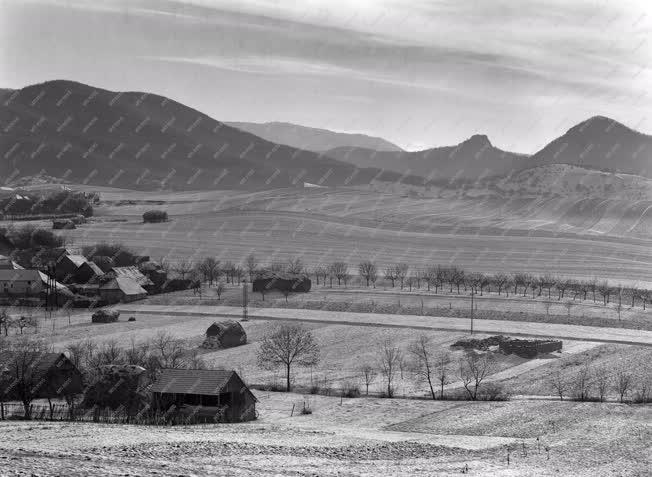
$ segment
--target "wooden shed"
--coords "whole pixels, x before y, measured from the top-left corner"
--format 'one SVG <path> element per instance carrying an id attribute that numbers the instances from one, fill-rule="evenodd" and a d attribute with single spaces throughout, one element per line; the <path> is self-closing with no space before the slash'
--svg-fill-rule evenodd
<path id="1" fill-rule="evenodd" d="M 81 373 L 69 359 L 63 353 L 47 353 L 6 351 L 0 353 L 0 400 L 4 401 L 15 400 L 22 400 L 23 396 L 27 394 L 33 399 L 48 398 L 61 398 L 83 393 L 83 382 Z"/>
<path id="2" fill-rule="evenodd" d="M 237 422 L 248 421 L 256 419 L 256 412 L 255 408 L 256 398 L 235 371 L 229 370 L 169 369 L 163 369 L 159 378 L 151 388 L 153 405 L 155 410 L 173 415 L 177 415 L 182 419 L 192 415 L 199 422 L 207 421 L 222 422 Z"/>

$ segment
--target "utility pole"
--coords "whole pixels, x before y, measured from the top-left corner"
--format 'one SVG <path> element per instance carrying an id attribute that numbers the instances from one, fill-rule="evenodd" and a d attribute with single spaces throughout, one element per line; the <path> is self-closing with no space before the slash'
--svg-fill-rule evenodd
<path id="1" fill-rule="evenodd" d="M 471 327 L 470 331 L 471 335 L 473 334 L 473 330 L 474 310 L 474 290 L 472 287 L 471 292 Z"/>
<path id="2" fill-rule="evenodd" d="M 242 283 L 243 283 L 243 299 L 242 303 L 243 311 L 243 320 L 241 321 L 248 321 L 248 291 L 247 282 L 245 278 Z"/>

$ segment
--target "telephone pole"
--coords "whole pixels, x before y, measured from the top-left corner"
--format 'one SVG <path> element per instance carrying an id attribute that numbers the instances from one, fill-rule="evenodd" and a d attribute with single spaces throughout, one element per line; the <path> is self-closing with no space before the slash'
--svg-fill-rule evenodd
<path id="1" fill-rule="evenodd" d="M 241 321 L 248 321 L 248 291 L 247 282 L 245 278 L 242 282 L 243 284 L 243 299 L 242 303 L 243 311 L 243 320 Z"/>
<path id="2" fill-rule="evenodd" d="M 474 290 L 472 287 L 471 294 L 471 326 L 470 333 L 472 336 L 473 332 L 473 328 L 474 312 Z"/>

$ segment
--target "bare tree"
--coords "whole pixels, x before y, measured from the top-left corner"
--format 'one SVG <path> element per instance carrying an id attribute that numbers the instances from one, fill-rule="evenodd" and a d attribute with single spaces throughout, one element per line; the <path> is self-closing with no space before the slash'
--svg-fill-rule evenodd
<path id="1" fill-rule="evenodd" d="M 611 293 L 611 289 L 607 281 L 603 281 L 599 283 L 598 288 L 599 293 L 602 295 L 605 307 L 609 302 L 610 295 Z"/>
<path id="2" fill-rule="evenodd" d="M 331 274 L 336 278 L 338 282 L 338 286 L 341 285 L 341 281 L 348 278 L 348 265 L 342 261 L 338 261 L 331 264 L 330 269 Z"/>
<path id="3" fill-rule="evenodd" d="M 595 383 L 596 388 L 600 402 L 604 402 L 609 389 L 609 375 L 607 369 L 604 367 L 596 367 L 594 370 L 594 375 L 593 380 Z"/>
<path id="4" fill-rule="evenodd" d="M 259 265 L 256 259 L 254 254 L 249 254 L 245 261 L 245 265 L 247 272 L 249 276 L 250 282 L 253 282 L 255 276 L 258 270 Z"/>
<path id="5" fill-rule="evenodd" d="M 377 278 L 377 267 L 373 262 L 369 261 L 365 261 L 360 263 L 358 267 L 360 276 L 366 280 L 366 285 L 368 288 L 371 282 L 375 286 Z"/>
<path id="6" fill-rule="evenodd" d="M 31 402 L 41 394 L 45 383 L 39 371 L 39 364 L 50 349 L 44 342 L 30 337 L 26 336 L 14 339 L 9 345 L 9 353 L 3 364 L 4 369 L 0 377 L 0 386 L 5 394 L 18 400 L 23 404 L 25 419 L 31 419 Z"/>
<path id="7" fill-rule="evenodd" d="M 291 391 L 291 369 L 292 365 L 305 366 L 314 366 L 320 361 L 319 348 L 311 332 L 300 325 L 283 324 L 263 337 L 257 356 L 258 365 L 264 369 L 274 369 L 280 366 L 284 366 L 286 373 L 286 392 Z"/>
<path id="8" fill-rule="evenodd" d="M 192 272 L 193 266 L 191 262 L 187 260 L 183 259 L 175 263 L 173 267 L 173 271 L 183 280 Z"/>
<path id="9" fill-rule="evenodd" d="M 293 259 L 289 259 L 288 262 L 287 268 L 287 272 L 295 274 L 299 274 L 304 272 L 305 268 L 303 263 L 301 259 L 300 258 L 297 258 Z"/>
<path id="10" fill-rule="evenodd" d="M 497 289 L 499 296 L 500 296 L 502 291 L 505 287 L 509 280 L 509 278 L 506 274 L 502 273 L 498 273 L 493 277 L 493 281 Z"/>
<path id="11" fill-rule="evenodd" d="M 420 381 L 425 381 L 428 385 L 432 399 L 435 400 L 436 396 L 433 383 L 436 371 L 436 357 L 432 350 L 432 344 L 429 335 L 422 334 L 409 345 L 408 350 L 412 358 L 411 366 L 415 374 Z"/>
<path id="12" fill-rule="evenodd" d="M 215 288 L 215 292 L 218 297 L 218 300 L 221 300 L 221 297 L 223 293 L 225 290 L 225 286 L 223 282 L 218 282 Z"/>
<path id="13" fill-rule="evenodd" d="M 395 392 L 394 383 L 397 373 L 403 368 L 403 354 L 399 347 L 394 346 L 390 340 L 386 340 L 381 343 L 378 352 L 378 357 L 380 370 L 385 379 L 386 387 L 386 397 L 392 398 Z"/>
<path id="14" fill-rule="evenodd" d="M 366 395 L 370 394 L 369 393 L 369 387 L 375 380 L 377 376 L 377 372 L 375 368 L 370 364 L 363 364 L 360 368 L 360 373 L 366 388 Z"/>
<path id="15" fill-rule="evenodd" d="M 436 373 L 436 377 L 440 387 L 440 399 L 444 399 L 444 389 L 445 385 L 450 383 L 449 375 L 450 371 L 449 367 L 451 362 L 450 354 L 444 351 L 440 351 L 437 355 L 435 359 Z"/>
<path id="16" fill-rule="evenodd" d="M 395 266 L 395 274 L 397 279 L 400 283 L 401 290 L 402 288 L 403 290 L 405 280 L 408 275 L 409 270 L 409 266 L 404 263 L 400 263 Z"/>
<path id="17" fill-rule="evenodd" d="M 592 373 L 588 364 L 584 364 L 581 368 L 575 377 L 575 397 L 581 401 L 585 401 L 589 399 L 592 382 L 591 377 Z"/>
<path id="18" fill-rule="evenodd" d="M 493 371 L 494 363 L 493 359 L 490 354 L 486 353 L 480 354 L 473 352 L 467 352 L 464 357 L 460 360 L 460 376 L 463 385 L 467 393 L 471 400 L 477 400 L 479 390 L 486 377 Z"/>
<path id="19" fill-rule="evenodd" d="M 397 280 L 396 270 L 395 267 L 391 266 L 388 266 L 384 271 L 384 275 L 385 279 L 387 279 L 391 281 L 392 287 L 393 289 L 395 285 L 395 281 Z"/>
<path id="20" fill-rule="evenodd" d="M 199 271 L 203 277 L 203 279 L 209 283 L 209 286 L 212 286 L 213 282 L 218 278 L 219 273 L 219 267 L 220 261 L 212 257 L 208 257 L 201 261 L 198 266 Z"/>
<path id="21" fill-rule="evenodd" d="M 563 401 L 564 396 L 568 390 L 569 385 L 567 380 L 565 376 L 560 372 L 562 371 L 556 370 L 549 378 L 549 382 L 551 386 L 559 397 Z"/>
<path id="22" fill-rule="evenodd" d="M 632 374 L 624 368 L 620 368 L 617 372 L 615 376 L 615 388 L 618 393 L 621 403 L 623 403 L 628 392 L 632 381 Z"/>

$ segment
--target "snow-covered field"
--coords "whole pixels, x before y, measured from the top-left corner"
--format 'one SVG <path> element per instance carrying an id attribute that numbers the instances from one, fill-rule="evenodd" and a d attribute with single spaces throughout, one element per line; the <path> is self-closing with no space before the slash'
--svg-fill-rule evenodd
<path id="1" fill-rule="evenodd" d="M 649 407 L 612 404 L 519 401 L 500 403 L 439 402 L 415 400 L 366 398 L 350 399 L 292 394 L 257 392 L 259 417 L 257 421 L 242 424 L 165 427 L 49 422 L 0 422 L 0 475 L 198 475 L 250 476 L 273 475 L 457 475 L 467 468 L 470 475 L 547 476 L 645 475 L 652 464 L 649 443 L 652 436 L 652 415 Z M 295 411 L 308 399 L 313 415 L 300 415 Z M 290 416 L 294 403 L 295 415 Z"/>

